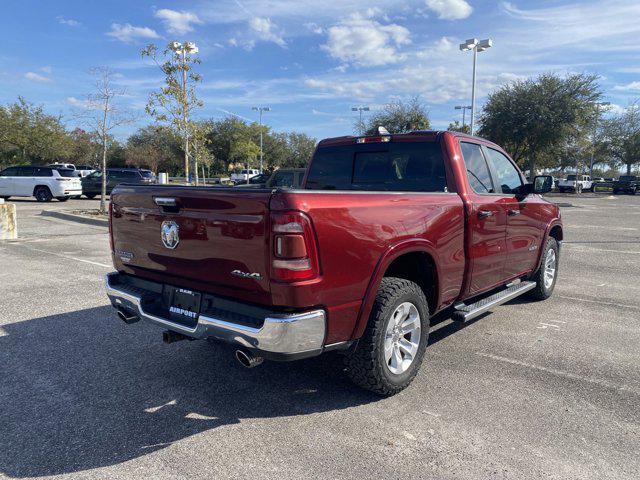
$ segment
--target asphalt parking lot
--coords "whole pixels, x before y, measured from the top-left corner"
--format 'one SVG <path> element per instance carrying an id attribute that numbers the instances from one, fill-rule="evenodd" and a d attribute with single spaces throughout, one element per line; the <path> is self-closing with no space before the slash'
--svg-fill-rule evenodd
<path id="1" fill-rule="evenodd" d="M 559 280 L 553 298 L 541 303 L 512 302 L 463 327 L 442 318 L 433 326 L 425 364 L 413 385 L 399 395 L 383 400 L 351 385 L 334 363 L 319 358 L 290 364 L 268 363 L 248 371 L 235 362 L 230 351 L 202 341 L 163 345 L 159 328 L 142 323 L 124 326 L 109 305 L 103 287 L 103 275 L 112 269 L 106 228 L 40 216 L 42 208 L 70 210 L 97 206 L 96 199 L 42 205 L 32 201 L 17 201 L 20 240 L 0 242 L 0 477 L 129 478 L 276 478 L 280 480 L 306 478 L 574 478 L 640 478 L 640 196 L 553 196 L 574 206 L 562 208 L 565 230 Z"/>

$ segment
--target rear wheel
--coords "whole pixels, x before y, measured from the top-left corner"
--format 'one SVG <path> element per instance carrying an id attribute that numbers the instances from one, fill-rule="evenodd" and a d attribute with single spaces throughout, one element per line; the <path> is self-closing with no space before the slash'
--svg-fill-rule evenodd
<path id="1" fill-rule="evenodd" d="M 429 311 L 427 301 L 423 292 L 417 284 L 408 280 L 394 277 L 385 277 L 382 281 L 376 297 L 367 327 L 355 350 L 346 359 L 347 372 L 352 381 L 361 387 L 384 396 L 394 395 L 408 386 L 417 374 L 423 359 L 428 340 L 429 320 Z"/>
<path id="2" fill-rule="evenodd" d="M 544 300 L 548 298 L 552 295 L 558 274 L 559 254 L 558 244 L 554 237 L 549 237 L 547 241 L 539 269 L 532 277 L 531 280 L 536 282 L 536 287 L 528 292 L 528 296 L 535 300 Z"/>
<path id="3" fill-rule="evenodd" d="M 50 191 L 48 187 L 45 186 L 41 186 L 36 188 L 34 192 L 34 196 L 38 202 L 49 202 L 52 200 L 53 196 Z"/>

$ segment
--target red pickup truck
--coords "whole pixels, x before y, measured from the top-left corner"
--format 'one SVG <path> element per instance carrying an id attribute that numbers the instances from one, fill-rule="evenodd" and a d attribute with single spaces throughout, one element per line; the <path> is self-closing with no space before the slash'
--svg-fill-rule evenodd
<path id="1" fill-rule="evenodd" d="M 211 338 L 237 345 L 236 357 L 246 366 L 258 365 L 263 359 L 292 360 L 339 349 L 345 354 L 346 370 L 355 383 L 385 396 L 404 389 L 416 375 L 426 349 L 431 316 L 448 308 L 454 321 L 466 322 L 502 303 L 525 293 L 535 300 L 550 297 L 557 279 L 559 254 L 563 233 L 559 208 L 538 195 L 551 190 L 552 177 L 540 176 L 528 184 L 517 166 L 499 146 L 483 139 L 452 132 L 420 131 L 406 134 L 333 138 L 320 141 L 300 189 L 251 189 L 120 184 L 111 195 L 110 236 L 115 272 L 107 275 L 107 292 L 121 319 L 130 324 L 142 318 L 164 327 L 165 342 L 192 338 Z"/>

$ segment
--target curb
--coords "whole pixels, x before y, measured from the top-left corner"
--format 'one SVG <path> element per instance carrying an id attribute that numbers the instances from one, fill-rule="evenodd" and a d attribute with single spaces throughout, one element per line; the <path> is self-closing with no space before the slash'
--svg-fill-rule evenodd
<path id="1" fill-rule="evenodd" d="M 67 213 L 64 213 L 55 211 L 43 210 L 41 213 L 42 216 L 47 216 L 57 218 L 63 220 L 71 221 L 83 224 L 98 226 L 108 227 L 108 220 L 90 218 L 85 216 Z"/>

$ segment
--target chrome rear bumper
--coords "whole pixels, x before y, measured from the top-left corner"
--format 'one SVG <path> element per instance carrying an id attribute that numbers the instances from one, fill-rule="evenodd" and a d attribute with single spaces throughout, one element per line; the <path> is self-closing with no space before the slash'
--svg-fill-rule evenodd
<path id="1" fill-rule="evenodd" d="M 324 310 L 316 310 L 293 314 L 274 314 L 265 318 L 263 324 L 259 329 L 200 314 L 195 328 L 190 328 L 167 319 L 145 312 L 142 306 L 141 296 L 120 286 L 114 280 L 119 274 L 115 272 L 106 275 L 106 286 L 107 294 L 115 308 L 136 315 L 140 318 L 156 324 L 168 329 L 196 339 L 210 337 L 249 349 L 276 356 L 301 358 L 321 354 L 325 336 L 326 323 Z"/>

